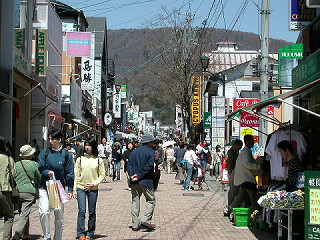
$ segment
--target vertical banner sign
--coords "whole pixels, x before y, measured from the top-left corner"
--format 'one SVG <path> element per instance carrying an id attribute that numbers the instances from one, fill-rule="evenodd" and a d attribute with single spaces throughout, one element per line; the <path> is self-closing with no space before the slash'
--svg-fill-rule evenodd
<path id="1" fill-rule="evenodd" d="M 240 115 L 240 140 L 244 141 L 243 140 L 245 135 L 253 135 L 255 139 L 256 138 L 258 137 L 258 131 L 252 129 L 252 127 L 257 128 L 259 127 L 259 118 L 253 115 L 243 111 Z M 233 103 L 233 109 L 234 111 L 238 109 L 243 108 L 257 103 L 261 100 L 259 99 L 249 99 L 242 98 L 238 99 L 235 99 Z"/>
<path id="2" fill-rule="evenodd" d="M 306 0 L 291 0 L 290 3 L 290 23 L 289 30 L 292 31 L 300 31 L 304 29 L 315 19 L 316 15 L 316 9 L 314 8 L 308 8 L 306 4 Z"/>
<path id="3" fill-rule="evenodd" d="M 121 85 L 121 98 L 126 98 L 127 89 L 126 85 Z"/>
<path id="4" fill-rule="evenodd" d="M 126 130 L 127 121 L 126 110 L 126 104 L 121 104 L 122 112 L 122 132 L 124 132 L 125 134 Z"/>
<path id="5" fill-rule="evenodd" d="M 95 75 L 94 80 L 94 97 L 96 97 L 100 102 L 101 100 L 101 67 L 101 60 L 94 60 L 94 77 Z"/>
<path id="6" fill-rule="evenodd" d="M 113 108 L 114 118 L 121 118 L 121 98 L 120 94 L 121 89 L 121 85 L 114 85 L 113 94 Z"/>
<path id="7" fill-rule="evenodd" d="M 193 125 L 196 125 L 200 123 L 200 119 L 201 97 L 201 91 L 200 76 L 194 76 L 192 77 L 193 95 L 193 100 L 191 104 L 191 108 L 192 118 Z"/>
<path id="8" fill-rule="evenodd" d="M 204 112 L 204 129 L 210 129 L 211 127 L 211 117 L 212 119 L 211 115 L 211 112 Z"/>
<path id="9" fill-rule="evenodd" d="M 212 99 L 212 107 L 211 128 L 211 132 L 212 130 L 211 138 L 212 136 L 211 142 L 212 147 L 219 145 L 224 148 L 225 142 L 225 97 L 223 96 L 213 96 Z"/>
<path id="10" fill-rule="evenodd" d="M 305 205 L 304 212 L 305 217 L 304 221 L 305 229 L 305 239 L 320 239 L 320 171 L 305 171 Z"/>
<path id="11" fill-rule="evenodd" d="M 24 33 L 24 29 L 17 29 L 16 27 L 15 32 L 15 47 L 23 53 L 24 53 L 25 40 Z"/>
<path id="12" fill-rule="evenodd" d="M 91 55 L 91 33 L 89 32 L 67 32 L 67 56 L 76 57 L 90 57 Z"/>
<path id="13" fill-rule="evenodd" d="M 81 89 L 84 90 L 94 90 L 95 86 L 95 67 L 94 60 L 90 58 L 84 57 L 82 57 L 81 60 Z"/>
<path id="14" fill-rule="evenodd" d="M 47 30 L 45 29 L 37 29 L 36 52 L 36 71 L 39 76 L 44 77 L 46 76 L 47 58 Z"/>

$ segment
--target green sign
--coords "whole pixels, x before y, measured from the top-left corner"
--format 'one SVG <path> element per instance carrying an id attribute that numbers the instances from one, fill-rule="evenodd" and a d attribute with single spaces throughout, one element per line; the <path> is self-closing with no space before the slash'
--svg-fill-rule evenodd
<path id="1" fill-rule="evenodd" d="M 319 78 L 320 76 L 320 49 L 319 49 L 309 57 L 302 62 L 296 67 L 292 70 L 292 85 L 293 89 L 295 89 L 306 84 L 311 82 Z"/>
<path id="2" fill-rule="evenodd" d="M 37 32 L 37 36 L 36 55 L 36 70 L 39 76 L 46 76 L 47 55 L 47 30 L 43 29 L 38 29 Z"/>
<path id="3" fill-rule="evenodd" d="M 15 45 L 17 49 L 24 53 L 24 43 L 25 45 L 24 36 L 24 29 L 17 29 L 16 27 L 15 32 Z"/>
<path id="4" fill-rule="evenodd" d="M 303 44 L 293 44 L 284 47 L 278 50 L 278 58 L 279 62 L 278 69 L 278 85 L 281 86 L 282 86 L 282 78 L 281 80 L 282 71 L 283 67 L 285 70 L 286 61 L 284 61 L 282 60 L 289 59 L 303 59 Z"/>
<path id="5" fill-rule="evenodd" d="M 204 129 L 210 129 L 211 127 L 211 112 L 204 112 Z"/>
<path id="6" fill-rule="evenodd" d="M 304 218 L 305 226 L 305 239 L 320 239 L 320 172 L 318 171 L 305 171 L 305 220 Z"/>

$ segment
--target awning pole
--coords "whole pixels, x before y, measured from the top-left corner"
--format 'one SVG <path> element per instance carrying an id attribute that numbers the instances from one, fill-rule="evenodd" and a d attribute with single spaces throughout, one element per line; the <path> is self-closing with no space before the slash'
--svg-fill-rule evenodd
<path id="1" fill-rule="evenodd" d="M 280 98 L 278 98 L 278 101 L 285 103 L 294 107 L 301 110 L 313 115 L 320 118 L 320 115 L 307 109 L 303 108 L 299 106 L 286 101 Z"/>
<path id="2" fill-rule="evenodd" d="M 20 100 L 27 96 L 29 94 L 35 89 L 39 87 L 41 84 L 42 83 L 39 83 L 35 86 L 29 91 L 20 98 L 18 99 Z"/>
<path id="3" fill-rule="evenodd" d="M 231 119 L 245 125 L 252 129 L 257 131 L 265 135 L 269 135 L 268 134 L 261 131 L 246 124 L 240 121 L 241 120 Z"/>
<path id="4" fill-rule="evenodd" d="M 83 134 L 84 133 L 88 132 L 88 131 L 92 130 L 92 126 L 91 128 L 84 131 L 68 139 L 70 140 L 75 138 Z"/>

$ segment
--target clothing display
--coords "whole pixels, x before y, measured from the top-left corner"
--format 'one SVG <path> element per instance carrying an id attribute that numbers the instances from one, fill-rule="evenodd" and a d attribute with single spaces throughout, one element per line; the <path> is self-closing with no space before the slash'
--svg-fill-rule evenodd
<path id="1" fill-rule="evenodd" d="M 295 130 L 283 130 L 281 129 L 274 132 L 271 137 L 269 142 L 265 150 L 266 153 L 271 156 L 270 165 L 271 179 L 280 181 L 286 179 L 288 175 L 288 162 L 283 160 L 277 146 L 278 143 L 284 140 L 290 141 L 299 157 L 301 159 L 303 153 L 305 153 L 307 145 L 306 141 L 301 133 Z"/>
<path id="2" fill-rule="evenodd" d="M 292 192 L 281 191 L 269 192 L 258 200 L 259 205 L 263 207 L 270 208 L 304 208 L 304 194 L 305 193 L 300 190 Z"/>

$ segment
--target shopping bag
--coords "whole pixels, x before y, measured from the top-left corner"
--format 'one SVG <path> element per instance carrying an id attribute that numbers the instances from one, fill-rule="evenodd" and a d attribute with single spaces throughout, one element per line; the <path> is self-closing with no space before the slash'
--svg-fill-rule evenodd
<path id="1" fill-rule="evenodd" d="M 65 203 L 69 201 L 69 199 L 65 190 L 61 182 L 59 181 L 61 180 L 56 180 L 57 187 L 59 194 L 60 199 L 62 203 Z"/>
<path id="2" fill-rule="evenodd" d="M 198 177 L 202 177 L 202 175 L 203 175 L 201 170 L 202 170 L 199 166 L 197 170 L 198 172 Z"/>
<path id="3" fill-rule="evenodd" d="M 52 211 L 56 210 L 61 209 L 62 204 L 60 199 L 57 185 L 56 180 L 52 179 L 48 180 L 50 181 L 46 181 L 47 190 L 48 194 L 49 202 L 49 210 Z"/>

